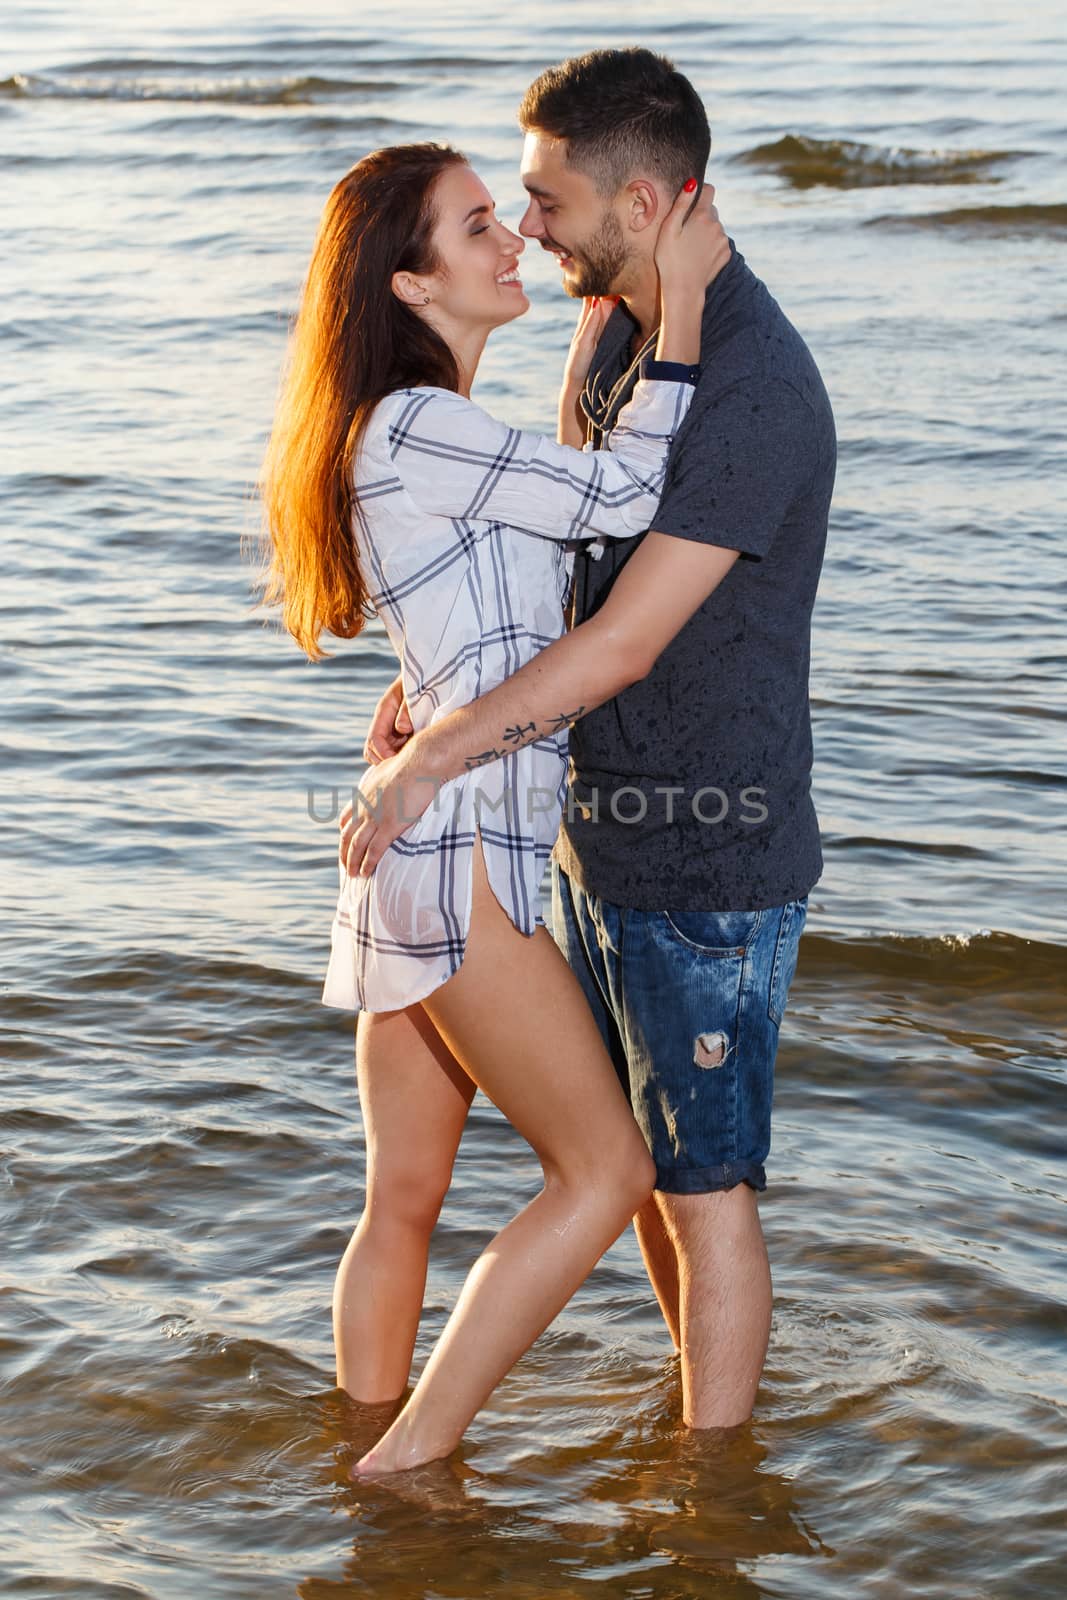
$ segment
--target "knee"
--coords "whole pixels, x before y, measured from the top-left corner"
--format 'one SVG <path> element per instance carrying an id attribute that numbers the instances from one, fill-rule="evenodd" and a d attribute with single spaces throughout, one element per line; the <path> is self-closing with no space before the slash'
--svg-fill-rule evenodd
<path id="1" fill-rule="evenodd" d="M 633 1204 L 631 1214 L 635 1214 L 653 1202 L 652 1198 L 657 1176 L 657 1168 L 642 1137 L 634 1150 L 630 1166 Z"/>
<path id="2" fill-rule="evenodd" d="M 586 1148 L 579 1159 L 572 1158 L 558 1162 L 541 1158 L 546 1189 L 562 1188 L 581 1197 L 582 1203 L 616 1214 L 620 1230 L 649 1201 L 656 1178 L 656 1169 L 642 1138 L 635 1130 L 635 1141 L 620 1141 L 595 1155 Z"/>
<path id="3" fill-rule="evenodd" d="M 399 1168 L 372 1174 L 368 1182 L 365 1215 L 369 1226 L 387 1229 L 399 1227 L 429 1236 L 434 1230 L 451 1178 L 451 1170 L 447 1174 L 430 1171 Z"/>
<path id="4" fill-rule="evenodd" d="M 640 1133 L 635 1129 L 634 1137 L 618 1149 L 601 1177 L 601 1182 L 611 1196 L 618 1204 L 625 1223 L 650 1202 L 656 1179 L 656 1166 Z"/>
<path id="5" fill-rule="evenodd" d="M 700 1257 L 709 1259 L 717 1255 L 732 1256 L 754 1245 L 762 1248 L 762 1233 L 760 1224 L 757 1193 L 743 1181 L 730 1189 L 696 1194 L 664 1194 L 657 1196 L 657 1203 L 668 1233 L 681 1256 L 689 1258 Z"/>

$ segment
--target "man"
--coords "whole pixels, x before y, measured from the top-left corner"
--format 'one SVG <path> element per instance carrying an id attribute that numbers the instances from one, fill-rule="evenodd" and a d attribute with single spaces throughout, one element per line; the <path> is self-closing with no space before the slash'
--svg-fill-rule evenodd
<path id="1" fill-rule="evenodd" d="M 816 367 L 801 338 L 731 244 L 731 259 L 706 295 L 698 392 L 674 445 L 655 526 L 646 535 L 576 554 L 569 618 L 573 629 L 500 686 L 407 742 L 395 688 L 382 700 L 367 745 L 373 758 L 401 751 L 382 795 L 428 777 L 441 782 L 571 722 L 570 796 L 553 862 L 553 932 L 584 989 L 657 1165 L 656 1192 L 634 1221 L 647 1270 L 681 1359 L 684 1421 L 691 1427 L 731 1427 L 749 1418 L 765 1357 L 771 1318 L 771 1280 L 756 1199 L 765 1186 L 775 1052 L 811 888 L 822 872 L 819 832 L 810 792 L 811 748 L 808 684 L 811 614 L 821 567 L 837 455 L 832 411 Z M 593 52 L 545 72 L 528 90 L 519 113 L 525 136 L 522 177 L 531 200 L 519 230 L 557 256 L 570 295 L 620 297 L 601 337 L 583 403 L 595 443 L 627 398 L 659 314 L 653 250 L 661 221 L 688 176 L 703 174 L 711 145 L 705 111 L 692 86 L 665 58 L 636 49 Z M 371 867 L 406 824 L 382 818 L 343 819 L 349 864 Z"/>

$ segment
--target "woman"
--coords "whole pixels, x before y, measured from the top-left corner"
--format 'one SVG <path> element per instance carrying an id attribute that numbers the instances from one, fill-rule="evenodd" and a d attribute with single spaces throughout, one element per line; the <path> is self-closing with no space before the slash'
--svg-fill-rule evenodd
<path id="1" fill-rule="evenodd" d="M 525 242 L 497 220 L 486 188 L 456 151 L 430 144 L 381 150 L 357 164 L 331 193 L 316 240 L 264 473 L 263 494 L 273 553 L 266 593 L 309 656 L 320 659 L 319 632 L 356 636 L 370 607 L 380 614 L 398 654 L 414 726 L 475 698 L 560 635 L 568 568 L 562 540 L 639 533 L 651 522 L 671 440 L 693 392 L 675 371 L 650 368 L 602 452 L 583 452 L 499 425 L 468 398 L 488 333 L 528 309 L 516 266 Z M 367 1142 L 366 1208 L 338 1270 L 333 1309 L 339 1385 L 362 1403 L 395 1402 L 406 1389 L 424 1291 L 429 1244 L 472 1096 L 480 1086 L 538 1153 L 545 1187 L 497 1236 L 477 1262 L 407 1404 L 355 1473 L 390 1474 L 448 1454 L 496 1384 L 555 1316 L 650 1193 L 655 1171 L 579 987 L 544 926 L 537 907 L 538 884 L 557 828 L 565 781 L 566 721 L 556 733 L 446 786 L 412 831 L 393 844 L 372 878 L 349 878 L 343 867 L 324 1002 L 357 1011 L 357 1074 Z M 696 363 L 704 288 L 729 256 L 713 213 L 681 232 L 692 201 L 686 192 L 664 223 L 657 254 L 665 308 L 655 354 L 660 363 Z M 560 416 L 572 415 L 604 315 L 585 305 L 566 370 Z"/>

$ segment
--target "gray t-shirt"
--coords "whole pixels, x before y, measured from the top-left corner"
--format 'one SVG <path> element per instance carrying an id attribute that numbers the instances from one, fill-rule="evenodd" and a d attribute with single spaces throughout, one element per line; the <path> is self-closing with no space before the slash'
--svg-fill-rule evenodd
<path id="1" fill-rule="evenodd" d="M 808 689 L 810 622 L 823 556 L 836 464 L 836 435 L 830 403 L 815 363 L 803 340 L 731 242 L 731 260 L 709 290 L 703 320 L 700 380 L 671 454 L 665 487 L 653 528 L 666 535 L 741 550 L 740 559 L 657 660 L 647 677 L 579 720 L 570 731 L 570 796 L 555 853 L 559 864 L 582 888 L 614 903 L 646 910 L 757 910 L 807 894 L 822 872 L 819 829 L 810 791 L 812 751 Z M 618 385 L 631 363 L 635 322 L 620 304 L 604 329 L 587 392 L 594 412 L 609 423 L 637 377 Z M 643 537 L 608 542 L 602 558 L 576 553 L 569 614 L 572 627 L 596 612 Z"/>

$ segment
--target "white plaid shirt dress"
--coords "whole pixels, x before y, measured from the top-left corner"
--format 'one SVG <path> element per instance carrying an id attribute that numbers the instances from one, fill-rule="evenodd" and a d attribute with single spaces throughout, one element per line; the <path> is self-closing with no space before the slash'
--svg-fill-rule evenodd
<path id="1" fill-rule="evenodd" d="M 563 606 L 574 560 L 566 541 L 633 536 L 650 527 L 662 489 L 669 447 L 693 395 L 692 384 L 641 378 L 601 450 L 578 450 L 508 427 L 456 393 L 431 386 L 398 390 L 379 403 L 366 427 L 357 460 L 353 532 L 371 602 L 397 653 L 413 725 L 420 730 L 500 684 L 564 632 Z M 478 827 L 489 884 L 515 926 L 528 936 L 542 923 L 538 895 L 566 796 L 568 734 L 562 705 L 559 731 L 514 749 L 528 729 L 503 731 L 500 757 L 443 784 L 426 811 L 388 849 L 370 878 L 349 877 L 343 865 L 321 1003 L 346 1010 L 378 1012 L 412 1005 L 442 985 L 462 964 L 471 911 L 473 845 Z"/>

